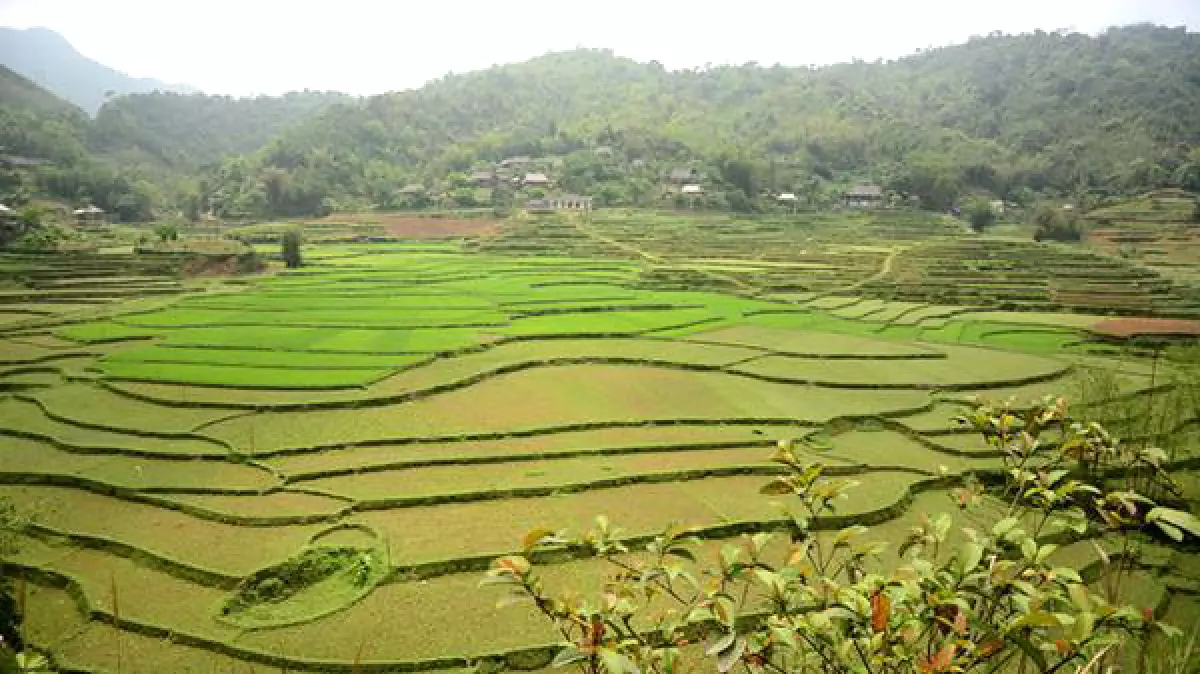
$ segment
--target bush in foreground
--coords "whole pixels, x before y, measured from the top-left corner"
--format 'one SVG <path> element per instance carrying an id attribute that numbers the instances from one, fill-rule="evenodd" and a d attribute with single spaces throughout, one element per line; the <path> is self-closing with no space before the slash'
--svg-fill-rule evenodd
<path id="1" fill-rule="evenodd" d="M 601 516 L 594 531 L 575 541 L 547 530 L 531 531 L 524 539 L 525 554 L 496 559 L 483 582 L 502 586 L 511 593 L 503 602 L 531 602 L 557 629 L 565 641 L 553 663 L 591 673 L 678 672 L 689 642 L 724 673 L 737 668 L 752 672 L 932 674 L 955 672 L 1102 672 L 1128 648 L 1143 647 L 1152 632 L 1177 637 L 1180 631 L 1158 621 L 1152 610 L 1119 603 L 1120 580 L 1134 570 L 1132 555 L 1109 555 L 1096 539 L 1130 550 L 1134 531 L 1151 525 L 1176 542 L 1200 534 L 1200 526 L 1190 514 L 1160 506 L 1131 489 L 1135 483 L 1148 488 L 1172 488 L 1161 466 L 1162 451 L 1121 444 L 1096 423 L 1071 423 L 1062 400 L 1044 402 L 1021 414 L 1006 408 L 982 408 L 964 421 L 983 434 L 1004 457 L 1004 487 L 988 492 L 972 480 L 953 492 L 958 508 L 978 511 L 985 503 L 997 511 L 982 530 L 955 526 L 949 513 L 923 519 L 900 545 L 897 564 L 879 563 L 889 544 L 870 540 L 868 527 L 856 526 L 818 535 L 822 522 L 855 485 L 852 480 L 827 477 L 821 464 L 801 463 L 791 443 L 783 442 L 773 458 L 785 472 L 762 489 L 765 494 L 790 497 L 790 546 L 782 554 L 774 550 L 772 533 L 749 535 L 741 545 L 723 545 L 714 564 L 700 569 L 695 550 L 698 543 L 679 527 L 668 528 L 641 552 L 628 551 L 617 530 Z M 604 558 L 615 570 L 598 596 L 548 591 L 528 557 L 540 547 L 574 545 Z M 1078 569 L 1053 563 L 1060 543 L 1091 539 L 1106 575 L 1098 590 L 1085 582 Z"/>

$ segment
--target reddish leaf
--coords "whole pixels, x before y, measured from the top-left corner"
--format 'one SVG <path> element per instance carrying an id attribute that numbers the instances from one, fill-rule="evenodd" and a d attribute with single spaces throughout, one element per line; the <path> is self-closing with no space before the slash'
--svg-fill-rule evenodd
<path id="1" fill-rule="evenodd" d="M 886 631 L 888 625 L 891 609 L 891 601 L 889 597 L 881 591 L 877 591 L 871 598 L 871 626 L 873 631 L 877 633 Z"/>
<path id="2" fill-rule="evenodd" d="M 1152 608 L 1142 608 L 1141 613 L 1143 620 L 1148 623 L 1153 623 L 1155 620 L 1154 612 Z"/>
<path id="3" fill-rule="evenodd" d="M 967 631 L 967 617 L 965 612 L 959 610 L 956 614 L 953 623 L 953 627 L 955 632 L 960 635 L 965 635 Z"/>
<path id="4" fill-rule="evenodd" d="M 990 657 L 1001 650 L 1004 644 L 1003 642 L 997 639 L 991 639 L 981 644 L 978 652 L 980 659 Z"/>
<path id="5" fill-rule="evenodd" d="M 918 666 L 922 674 L 939 674 L 950 670 L 957 648 L 955 644 L 951 642 L 947 642 L 932 658 L 927 659 L 923 658 L 918 662 Z"/>
<path id="6" fill-rule="evenodd" d="M 593 649 L 601 645 L 606 628 L 602 619 L 598 617 L 594 617 L 586 629 L 582 644 L 585 649 Z"/>
<path id="7" fill-rule="evenodd" d="M 1072 648 L 1069 642 L 1063 639 L 1059 639 L 1055 641 L 1055 647 L 1057 652 L 1062 655 L 1065 655 L 1071 652 Z"/>

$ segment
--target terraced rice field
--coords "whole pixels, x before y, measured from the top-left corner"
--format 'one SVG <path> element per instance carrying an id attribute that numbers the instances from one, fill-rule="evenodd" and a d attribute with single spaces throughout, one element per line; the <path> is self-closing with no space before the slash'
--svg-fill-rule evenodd
<path id="1" fill-rule="evenodd" d="M 898 254 L 888 272 L 861 285 L 860 291 L 869 296 L 892 300 L 981 307 L 1014 311 L 1064 311 L 1088 313 L 1186 318 L 1200 315 L 1200 301 L 1192 287 L 1162 276 L 1153 269 L 1076 248 L 994 239 L 981 238 L 922 243 Z"/>
<path id="2" fill-rule="evenodd" d="M 71 670 L 136 672 L 289 671 L 464 671 L 486 657 L 525 667 L 541 667 L 556 637 L 528 611 L 495 608 L 496 594 L 476 588 L 480 570 L 534 526 L 579 527 L 604 512 L 638 540 L 676 519 L 716 541 L 778 525 L 780 515 L 757 491 L 773 469 L 764 461 L 778 439 L 814 435 L 813 456 L 864 483 L 830 527 L 854 520 L 899 533 L 923 512 L 944 509 L 944 476 L 997 468 L 997 456 L 950 421 L 973 395 L 1028 398 L 1069 388 L 1089 321 L 1061 322 L 1055 314 L 1000 315 L 912 300 L 863 299 L 855 290 L 881 273 L 893 253 L 839 242 L 780 252 L 770 222 L 729 245 L 701 250 L 695 235 L 662 227 L 634 238 L 628 218 L 577 226 L 520 224 L 466 251 L 450 244 L 347 246 L 314 250 L 307 268 L 147 305 L 117 303 L 109 313 L 20 325 L 1 338 L 0 493 L 34 516 L 34 524 L 11 565 L 26 573 L 29 639 Z M 359 558 L 368 578 L 353 589 L 337 577 L 254 615 L 230 613 L 230 601 L 250 577 L 307 554 L 343 554 Z M 548 566 L 548 583 L 597 575 L 597 561 L 565 557 Z M 1143 365 L 1112 360 L 1123 394 L 1146 392 L 1153 378 Z M 711 280 L 698 290 L 666 278 L 686 272 Z M 790 286 L 813 294 L 768 298 Z"/>

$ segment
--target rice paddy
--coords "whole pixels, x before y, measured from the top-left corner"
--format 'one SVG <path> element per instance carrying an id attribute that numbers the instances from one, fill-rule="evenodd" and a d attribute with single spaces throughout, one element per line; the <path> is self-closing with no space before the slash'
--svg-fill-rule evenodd
<path id="1" fill-rule="evenodd" d="M 686 219 L 651 213 L 599 213 L 592 221 L 515 220 L 473 242 L 348 244 L 335 234 L 306 250 L 306 267 L 198 287 L 146 271 L 141 292 L 53 312 L 40 308 L 68 298 L 61 286 L 26 288 L 0 334 L 0 494 L 34 519 L 9 567 L 27 576 L 28 638 L 70 670 L 140 672 L 283 671 L 465 671 L 484 660 L 538 668 L 556 637 L 530 613 L 494 608 L 495 594 L 477 588 L 478 572 L 533 527 L 576 528 L 603 512 L 637 541 L 678 520 L 713 542 L 780 525 L 780 514 L 757 491 L 774 469 L 765 461 L 777 440 L 820 437 L 804 451 L 863 483 L 837 518 L 899 533 L 921 513 L 944 508 L 945 478 L 998 468 L 994 451 L 952 422 L 976 396 L 1028 400 L 1049 393 L 1070 393 L 1079 367 L 1111 370 L 1118 395 L 1138 398 L 1159 387 L 1158 372 L 1127 356 L 1100 357 L 1090 328 L 1104 319 L 1107 298 L 1129 296 L 1111 308 L 1181 316 L 1193 310 L 1183 293 L 1125 266 L 1082 260 L 1067 277 L 1045 273 L 1035 293 L 1014 290 L 1038 272 L 1021 260 L 1060 259 L 1057 249 L 1005 246 L 1002 265 L 939 217 L 892 213 L 820 217 L 805 221 Z M 146 262 L 30 260 L 0 259 L 10 269 L 79 267 L 81 277 L 127 278 Z M 566 556 L 547 567 L 550 583 L 595 573 L 597 561 Z M 280 568 L 308 580 L 299 587 L 263 586 Z"/>

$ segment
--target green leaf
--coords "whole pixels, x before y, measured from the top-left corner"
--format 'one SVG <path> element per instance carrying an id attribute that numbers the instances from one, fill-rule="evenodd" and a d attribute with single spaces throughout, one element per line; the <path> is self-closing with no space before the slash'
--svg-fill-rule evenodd
<path id="1" fill-rule="evenodd" d="M 640 671 L 634 662 L 626 656 L 613 650 L 605 648 L 601 648 L 598 652 L 602 665 L 609 674 L 634 674 Z"/>
<path id="2" fill-rule="evenodd" d="M 1095 614 L 1085 610 L 1078 614 L 1071 631 L 1073 639 L 1078 642 L 1083 642 L 1091 638 L 1095 627 Z"/>
<path id="3" fill-rule="evenodd" d="M 710 657 L 726 650 L 732 646 L 737 637 L 736 632 L 729 632 L 710 635 L 705 648 L 705 655 Z"/>
<path id="4" fill-rule="evenodd" d="M 792 484 L 785 478 L 776 478 L 759 489 L 760 494 L 767 495 L 784 495 L 793 494 L 795 490 Z"/>
<path id="5" fill-rule="evenodd" d="M 1172 524 L 1161 520 L 1153 522 L 1160 530 L 1177 543 L 1182 543 L 1184 539 L 1183 531 Z"/>
<path id="6" fill-rule="evenodd" d="M 1047 544 L 1039 548 L 1034 561 L 1037 563 L 1044 563 L 1058 548 L 1058 546 L 1054 544 Z"/>
<path id="7" fill-rule="evenodd" d="M 972 571 L 978 566 L 982 559 L 984 551 L 984 547 L 977 543 L 968 542 L 963 544 L 958 551 L 957 560 L 958 558 L 961 573 L 964 575 Z"/>
<path id="8" fill-rule="evenodd" d="M 848 544 L 851 539 L 867 532 L 868 528 L 861 525 L 853 525 L 842 529 L 834 536 L 833 543 L 835 547 Z"/>
<path id="9" fill-rule="evenodd" d="M 1009 639 L 1016 643 L 1020 650 L 1034 662 L 1037 671 L 1043 672 L 1048 670 L 1048 664 L 1044 654 L 1040 651 L 1027 639 L 1023 637 L 1010 635 Z"/>
<path id="10" fill-rule="evenodd" d="M 1045 611 L 1034 611 L 1016 619 L 1009 624 L 1005 631 L 1012 632 L 1027 627 L 1060 627 L 1062 622 L 1052 613 Z"/>
<path id="11" fill-rule="evenodd" d="M 1164 522 L 1168 523 L 1177 529 L 1187 533 L 1194 537 L 1200 537 L 1200 520 L 1190 513 L 1165 507 L 1154 507 L 1147 513 L 1146 520 L 1159 525 Z"/>
<path id="12" fill-rule="evenodd" d="M 1038 551 L 1038 546 L 1035 540 L 1031 537 L 1025 539 L 1021 544 L 1021 548 L 1022 554 L 1025 560 L 1031 562 L 1036 558 Z"/>
<path id="13" fill-rule="evenodd" d="M 992 535 L 998 538 L 1002 538 L 1020 523 L 1017 517 L 1006 517 L 997 522 L 992 529 Z"/>
<path id="14" fill-rule="evenodd" d="M 543 540 L 554 536 L 555 531 L 545 528 L 537 528 L 527 533 L 524 537 L 522 543 L 522 548 L 526 554 L 539 545 Z"/>
<path id="15" fill-rule="evenodd" d="M 1075 584 L 1080 584 L 1083 582 L 1081 577 L 1077 571 L 1069 567 L 1058 567 L 1053 570 L 1056 576 L 1062 580 Z"/>
<path id="16" fill-rule="evenodd" d="M 588 658 L 588 654 L 580 650 L 573 644 L 562 647 L 555 656 L 550 665 L 551 668 L 558 668 L 566 666 L 578 661 Z"/>
<path id="17" fill-rule="evenodd" d="M 773 538 L 773 534 L 769 532 L 762 532 L 752 535 L 751 540 L 756 554 L 762 550 L 771 540 Z"/>
<path id="18" fill-rule="evenodd" d="M 1059 470 L 1051 471 L 1047 476 L 1047 483 L 1049 486 L 1053 486 L 1059 482 L 1064 477 L 1069 474 L 1069 470 Z"/>
<path id="19" fill-rule="evenodd" d="M 724 674 L 732 670 L 740 660 L 746 649 L 747 641 L 745 638 L 737 638 L 733 645 L 719 654 L 717 658 L 717 671 Z"/>

